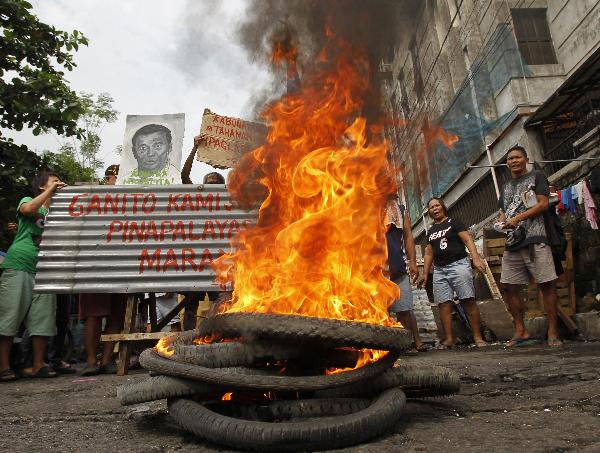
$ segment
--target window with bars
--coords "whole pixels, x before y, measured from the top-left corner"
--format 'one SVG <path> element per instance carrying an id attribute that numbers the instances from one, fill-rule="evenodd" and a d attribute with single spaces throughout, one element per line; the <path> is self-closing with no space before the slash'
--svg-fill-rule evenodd
<path id="1" fill-rule="evenodd" d="M 522 8 L 511 10 L 514 26 L 519 48 L 524 61 L 529 65 L 556 64 L 557 60 L 547 20 L 546 8 Z"/>

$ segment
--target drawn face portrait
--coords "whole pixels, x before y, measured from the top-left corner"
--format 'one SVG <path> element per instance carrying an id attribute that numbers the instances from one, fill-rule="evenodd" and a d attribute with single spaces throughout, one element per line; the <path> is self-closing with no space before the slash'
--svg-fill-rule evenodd
<path id="1" fill-rule="evenodd" d="M 166 167 L 171 149 L 171 135 L 169 130 L 163 126 L 153 125 L 148 125 L 138 130 L 132 139 L 133 153 L 138 163 L 138 171 L 153 171 L 160 170 Z"/>

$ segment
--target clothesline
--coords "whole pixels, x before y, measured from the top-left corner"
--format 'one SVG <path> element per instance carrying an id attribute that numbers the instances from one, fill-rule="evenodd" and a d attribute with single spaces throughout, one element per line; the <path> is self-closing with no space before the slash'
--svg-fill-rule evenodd
<path id="1" fill-rule="evenodd" d="M 531 164 L 542 163 L 569 162 L 597 160 L 600 160 L 600 157 L 591 157 L 589 158 L 582 158 L 568 159 L 546 160 L 542 160 L 528 162 Z M 502 167 L 506 167 L 508 164 L 495 164 L 493 165 L 468 165 L 467 168 L 481 168 Z"/>
<path id="2" fill-rule="evenodd" d="M 583 205 L 584 207 L 586 220 L 590 223 L 592 229 L 598 230 L 598 226 L 596 218 L 596 207 L 586 179 L 582 179 L 576 184 L 557 191 L 558 200 L 558 204 L 556 208 L 558 214 L 561 215 L 568 211 L 574 214 L 577 212 L 577 205 Z"/>

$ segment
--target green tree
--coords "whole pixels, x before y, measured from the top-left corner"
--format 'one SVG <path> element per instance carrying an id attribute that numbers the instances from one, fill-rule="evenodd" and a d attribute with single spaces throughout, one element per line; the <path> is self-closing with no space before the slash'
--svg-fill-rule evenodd
<path id="1" fill-rule="evenodd" d="M 40 21 L 32 12 L 32 5 L 24 0 L 0 0 L 0 128 L 21 130 L 25 127 L 31 128 L 35 135 L 45 132 L 54 131 L 60 135 L 77 136 L 84 134 L 77 122 L 86 111 L 86 102 L 70 89 L 64 77 L 65 71 L 71 71 L 76 66 L 72 55 L 82 45 L 87 45 L 88 41 L 79 31 L 65 32 Z M 16 204 L 21 197 L 30 193 L 29 186 L 31 176 L 46 166 L 46 160 L 29 150 L 26 146 L 17 144 L 0 133 L 0 235 L 8 221 L 14 221 Z M 8 240 L 6 234 L 2 234 L 3 247 Z"/>
<path id="2" fill-rule="evenodd" d="M 0 0 L 0 28 L 2 35 L 0 42 L 0 127 L 17 130 L 21 130 L 25 127 L 33 128 L 34 136 L 52 129 L 61 135 L 71 136 L 81 134 L 76 120 L 85 112 L 85 101 L 69 88 L 64 78 L 64 70 L 71 71 L 76 65 L 73 59 L 73 51 L 77 51 L 80 45 L 88 45 L 88 40 L 78 31 L 68 32 L 59 30 L 42 22 L 31 12 L 32 6 L 25 0 Z"/>
<path id="3" fill-rule="evenodd" d="M 43 162 L 46 167 L 55 171 L 60 175 L 63 181 L 70 185 L 81 182 L 97 182 L 97 177 L 93 168 L 83 166 L 76 158 L 76 150 L 69 144 L 62 146 L 59 151 L 55 153 L 47 151 L 42 155 Z"/>
<path id="4" fill-rule="evenodd" d="M 94 100 L 94 95 L 87 93 L 80 93 L 80 96 L 83 101 L 85 111 L 80 117 L 78 124 L 82 132 L 79 136 L 73 138 L 70 143 L 63 145 L 64 149 L 70 151 L 81 167 L 96 170 L 102 167 L 104 164 L 99 158 L 99 154 L 101 143 L 100 135 L 105 125 L 116 121 L 119 113 L 113 108 L 112 104 L 114 100 L 110 94 L 106 93 L 100 93 Z"/>

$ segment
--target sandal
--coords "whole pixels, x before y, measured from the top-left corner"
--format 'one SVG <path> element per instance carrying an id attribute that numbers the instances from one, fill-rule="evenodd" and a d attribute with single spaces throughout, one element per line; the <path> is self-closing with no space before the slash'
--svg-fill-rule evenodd
<path id="1" fill-rule="evenodd" d="M 24 374 L 25 377 L 30 378 L 54 378 L 58 376 L 58 373 L 52 370 L 49 366 L 45 365 L 44 364 L 37 372 Z"/>
<path id="2" fill-rule="evenodd" d="M 560 347 L 564 344 L 563 343 L 559 338 L 549 338 L 547 341 L 548 346 L 551 347 Z"/>
<path id="3" fill-rule="evenodd" d="M 0 382 L 10 382 L 16 380 L 17 380 L 17 376 L 13 370 L 9 368 L 7 368 L 7 369 L 0 373 Z"/>
<path id="4" fill-rule="evenodd" d="M 484 348 L 490 346 L 490 344 L 484 340 L 479 340 L 481 341 L 475 341 L 474 344 L 477 348 Z"/>
<path id="5" fill-rule="evenodd" d="M 75 374 L 77 371 L 69 364 L 63 361 L 59 362 L 53 366 L 54 371 L 55 371 L 60 374 Z"/>
<path id="6" fill-rule="evenodd" d="M 518 347 L 537 344 L 539 343 L 539 340 L 531 338 L 514 338 L 507 342 L 505 346 L 505 347 L 509 348 L 514 347 Z"/>
<path id="7" fill-rule="evenodd" d="M 430 350 L 431 348 L 431 346 L 425 343 L 423 343 L 418 347 L 415 349 L 419 352 L 426 352 Z"/>
<path id="8" fill-rule="evenodd" d="M 85 367 L 80 374 L 82 376 L 95 376 L 101 373 L 100 368 L 96 363 L 92 365 L 88 364 L 87 363 Z"/>
<path id="9" fill-rule="evenodd" d="M 412 348 L 403 351 L 403 355 L 410 356 L 417 356 L 419 353 L 418 349 L 414 348 Z"/>
<path id="10" fill-rule="evenodd" d="M 444 343 L 440 343 L 434 348 L 437 350 L 449 350 L 454 349 L 457 347 L 454 345 L 448 345 Z"/>

